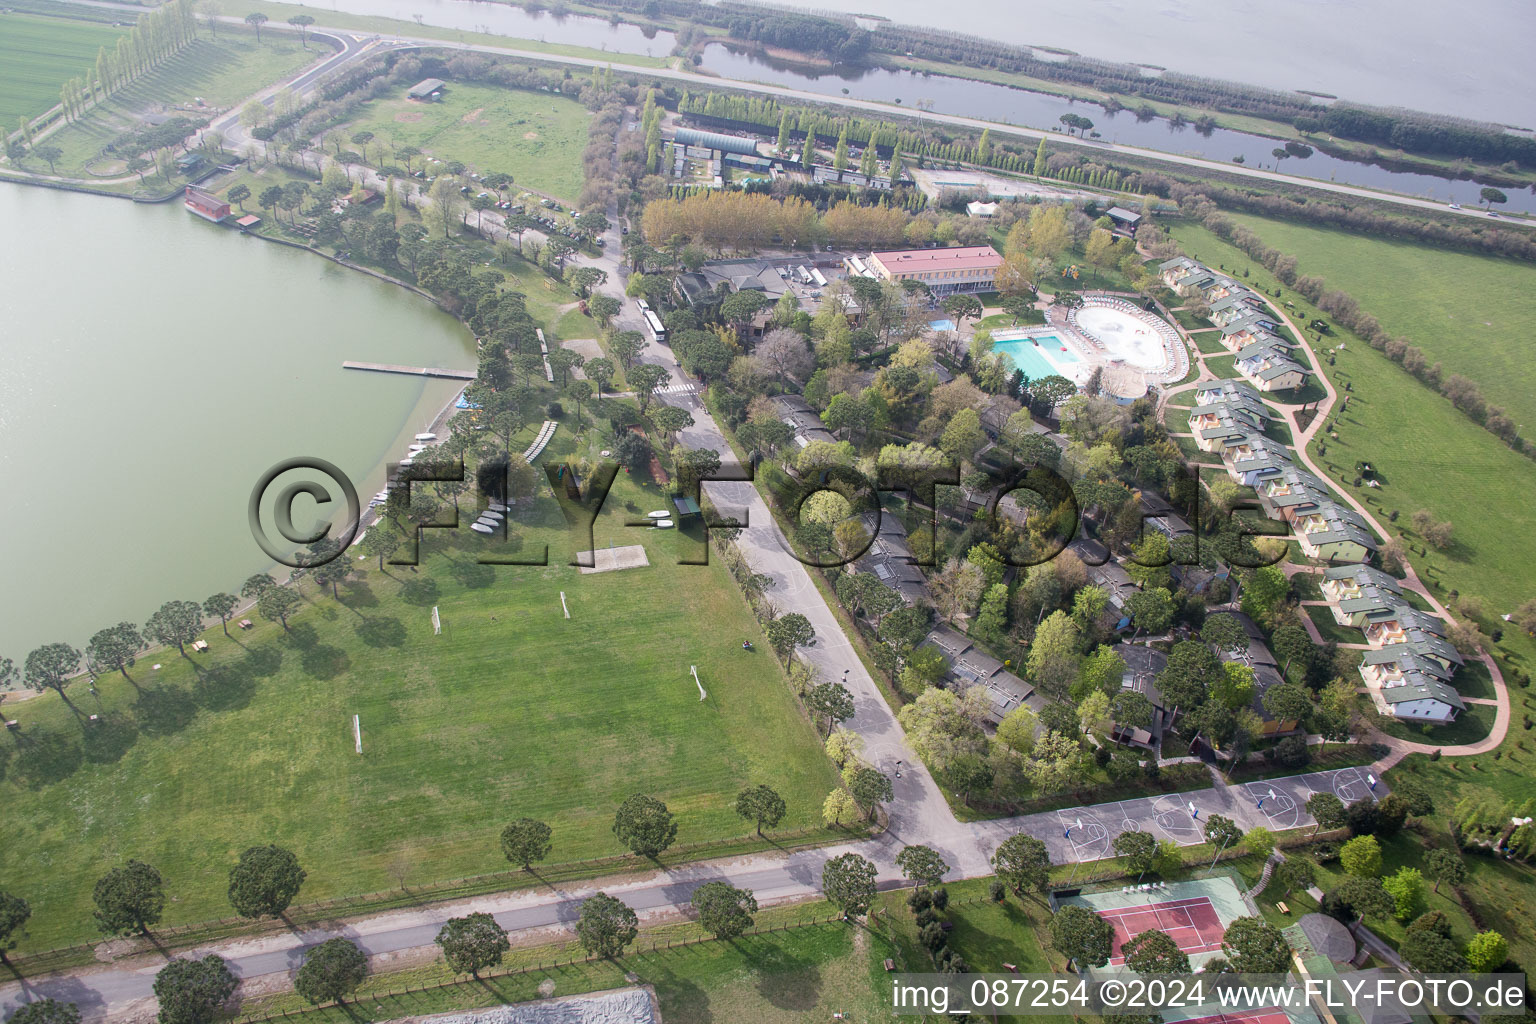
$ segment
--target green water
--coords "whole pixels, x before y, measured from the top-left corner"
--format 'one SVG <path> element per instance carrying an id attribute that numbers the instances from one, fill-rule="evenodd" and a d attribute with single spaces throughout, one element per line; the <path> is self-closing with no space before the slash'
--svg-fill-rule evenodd
<path id="1" fill-rule="evenodd" d="M 473 368 L 473 341 L 456 321 L 415 295 L 299 251 L 256 240 L 194 218 L 177 203 L 156 206 L 0 184 L 0 589 L 0 654 L 18 662 L 36 645 L 62 639 L 80 647 L 93 631 L 125 618 L 140 623 L 165 599 L 200 600 L 270 565 L 247 529 L 246 503 L 262 471 L 291 456 L 318 456 L 339 466 L 355 480 L 363 503 L 383 485 L 383 464 L 400 459 L 410 438 L 435 416 L 461 384 L 341 369 L 342 360 Z"/>

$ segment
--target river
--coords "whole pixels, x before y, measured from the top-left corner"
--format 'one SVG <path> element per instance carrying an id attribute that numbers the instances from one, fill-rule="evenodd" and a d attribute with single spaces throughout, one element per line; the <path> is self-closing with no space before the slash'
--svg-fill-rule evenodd
<path id="1" fill-rule="evenodd" d="M 718 44 L 707 46 L 704 67 L 727 78 L 773 84 L 837 96 L 914 106 L 919 101 L 931 102 L 934 112 L 976 117 L 1038 129 L 1058 129 L 1060 116 L 1068 112 L 1088 117 L 1104 141 L 1222 161 L 1242 155 L 1245 167 L 1275 169 L 1277 161 L 1271 152 L 1280 145 L 1275 139 L 1223 129 L 1201 134 L 1190 123 L 1178 128 L 1162 117 L 1140 122 L 1129 109 L 1111 115 L 1096 104 L 964 78 L 881 69 L 815 73 Z M 1367 163 L 1343 160 L 1315 150 L 1310 156 L 1285 158 L 1277 168 L 1286 174 L 1380 189 L 1473 207 L 1480 202 L 1478 182 L 1393 170 Z M 1510 188 L 1504 210 L 1536 212 L 1536 193 Z"/>
<path id="2" fill-rule="evenodd" d="M 65 640 L 80 648 L 93 631 L 125 619 L 140 623 L 165 599 L 200 600 L 270 565 L 249 533 L 245 504 L 262 472 L 290 456 L 319 456 L 352 476 L 364 501 L 382 486 L 384 462 L 400 459 L 408 440 L 450 400 L 462 383 L 343 370 L 343 359 L 473 369 L 474 345 L 459 323 L 417 295 L 293 249 L 259 241 L 197 219 L 176 202 L 150 207 L 108 198 L 0 185 L 0 224 L 7 226 L 0 261 L 0 519 L 6 563 L 0 603 L 0 654 L 18 663 L 39 643 Z"/>

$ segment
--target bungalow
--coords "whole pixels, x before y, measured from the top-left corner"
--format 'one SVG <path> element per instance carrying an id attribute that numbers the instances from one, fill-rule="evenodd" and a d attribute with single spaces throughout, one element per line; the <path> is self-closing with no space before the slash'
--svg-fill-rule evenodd
<path id="1" fill-rule="evenodd" d="M 1380 648 L 1413 640 L 1421 640 L 1427 636 L 1434 636 L 1444 641 L 1447 630 L 1444 621 L 1433 615 L 1419 611 L 1405 605 L 1399 605 L 1390 617 L 1378 619 L 1364 627 L 1365 639 L 1370 646 Z"/>
<path id="2" fill-rule="evenodd" d="M 1290 348 L 1281 342 L 1273 341 L 1252 344 L 1239 351 L 1234 360 L 1234 368 L 1252 382 L 1260 391 L 1269 392 L 1301 388 L 1310 376 L 1310 372 L 1290 357 Z"/>
<path id="3" fill-rule="evenodd" d="M 1340 624 L 1365 630 L 1371 623 L 1393 619 L 1402 603 L 1400 592 L 1367 584 L 1351 595 L 1330 606 L 1334 619 Z"/>
<path id="4" fill-rule="evenodd" d="M 1239 661 L 1253 670 L 1256 685 L 1250 707 L 1263 723 L 1260 732 L 1261 736 L 1269 737 L 1289 734 L 1299 731 L 1300 723 L 1293 719 L 1276 719 L 1263 704 L 1262 697 L 1268 689 L 1283 682 L 1281 667 L 1266 644 L 1264 633 L 1246 613 L 1236 612 L 1234 616 L 1243 628 L 1248 640 L 1246 649 L 1235 652 L 1222 652 L 1222 661 Z"/>
<path id="5" fill-rule="evenodd" d="M 1379 546 L 1362 517 L 1353 511 L 1328 500 L 1311 511 L 1298 513 L 1292 522 L 1299 545 L 1308 557 L 1334 562 L 1360 562 L 1368 559 Z"/>
<path id="6" fill-rule="evenodd" d="M 1379 709 L 1399 719 L 1443 724 L 1453 721 L 1465 708 L 1465 704 L 1454 689 L 1434 678 L 1411 673 L 1395 685 L 1370 692 Z"/>
<path id="7" fill-rule="evenodd" d="M 1315 511 L 1321 504 L 1332 501 L 1327 485 L 1319 478 L 1292 465 L 1283 468 L 1280 473 L 1262 481 L 1255 488 L 1260 505 L 1269 518 L 1292 523 L 1298 516 Z"/>
<path id="8" fill-rule="evenodd" d="M 1107 548 L 1099 542 L 1082 536 L 1068 543 L 1067 549 L 1072 551 L 1085 565 L 1089 582 L 1103 589 L 1108 597 L 1109 613 L 1117 619 L 1116 629 L 1125 629 L 1130 625 L 1129 614 L 1126 607 L 1131 596 L 1140 590 L 1123 567 L 1112 559 Z"/>
<path id="9" fill-rule="evenodd" d="M 1259 316 L 1267 311 L 1262 299 L 1250 291 L 1245 289 L 1220 298 L 1210 304 L 1211 320 L 1220 327 L 1242 319 Z"/>
<path id="10" fill-rule="evenodd" d="M 1415 653 L 1404 644 L 1396 644 L 1385 648 L 1369 650 L 1365 652 L 1359 671 L 1362 678 L 1368 686 L 1379 688 L 1393 684 L 1410 673 L 1416 673 L 1449 683 L 1455 670 L 1434 659 Z"/>
<path id="11" fill-rule="evenodd" d="M 1158 269 L 1159 276 L 1165 286 L 1180 294 L 1185 294 L 1182 287 L 1192 275 L 1206 275 L 1210 272 L 1202 265 L 1186 257 L 1180 256 L 1161 263 Z"/>
<path id="12" fill-rule="evenodd" d="M 1197 286 L 1204 300 L 1208 304 L 1216 303 L 1231 296 L 1247 292 L 1246 288 L 1234 280 L 1224 276 L 1215 276 Z"/>
<path id="13" fill-rule="evenodd" d="M 835 442 L 836 438 L 824 425 L 819 415 L 799 395 L 783 395 L 773 399 L 779 413 L 780 420 L 790 426 L 794 432 L 794 441 L 798 448 L 804 448 L 816 441 Z"/>
<path id="14" fill-rule="evenodd" d="M 930 632 L 921 645 L 938 651 L 944 659 L 949 670 L 945 686 L 957 692 L 963 692 L 975 686 L 983 686 L 990 703 L 990 715 L 994 722 L 999 722 L 1011 711 L 1023 704 L 1038 712 L 1047 702 L 1026 682 L 1004 668 L 1001 662 L 974 646 L 967 637 L 948 626 L 941 625 Z"/>
<path id="15" fill-rule="evenodd" d="M 1422 633 L 1416 638 L 1406 638 L 1402 642 L 1364 651 L 1365 664 L 1385 664 L 1414 658 L 1414 664 L 1438 667 L 1421 669 L 1429 674 L 1448 680 L 1463 663 L 1462 657 L 1448 641 L 1429 633 Z"/>
<path id="16" fill-rule="evenodd" d="M 1223 379 L 1205 383 L 1198 386 L 1194 393 L 1196 406 L 1219 404 L 1223 402 L 1239 404 L 1252 410 L 1257 415 L 1266 418 L 1273 418 L 1274 414 L 1263 402 L 1258 393 L 1248 383 L 1230 379 Z"/>
<path id="17" fill-rule="evenodd" d="M 1233 444 L 1239 443 L 1251 434 L 1261 436 L 1268 418 L 1241 402 L 1224 400 L 1210 404 L 1197 406 L 1190 412 L 1189 422 L 1197 447 L 1206 452 L 1218 452 Z"/>
<path id="18" fill-rule="evenodd" d="M 856 571 L 872 573 L 884 586 L 893 591 L 908 605 L 928 600 L 929 596 L 925 577 L 910 547 L 905 529 L 898 518 L 890 514 L 881 515 L 877 524 L 874 513 L 868 513 L 861 517 L 866 530 L 874 535 L 869 547 L 854 563 Z"/>
<path id="19" fill-rule="evenodd" d="M 1261 480 L 1276 476 L 1291 465 L 1290 455 L 1285 446 L 1260 434 L 1247 434 L 1239 444 L 1225 447 L 1221 456 L 1229 476 L 1237 484 L 1256 487 Z"/>
<path id="20" fill-rule="evenodd" d="M 1226 349 L 1233 352 L 1239 352 L 1251 345 L 1261 343 L 1289 346 L 1288 342 L 1272 332 L 1259 317 L 1245 317 L 1221 326 L 1221 342 Z"/>
<path id="21" fill-rule="evenodd" d="M 1334 566 L 1325 570 L 1320 587 L 1325 599 L 1333 604 L 1358 596 L 1365 587 L 1372 587 L 1399 597 L 1403 591 L 1397 580 L 1388 574 L 1368 565 L 1355 564 Z"/>
<path id="22" fill-rule="evenodd" d="M 1152 718 L 1146 727 L 1115 723 L 1110 730 L 1110 740 L 1155 752 L 1160 748 L 1163 735 L 1172 724 L 1175 709 L 1164 707 L 1161 695 L 1156 685 L 1156 678 L 1167 666 L 1168 658 L 1166 654 L 1149 646 L 1138 644 L 1121 644 L 1113 649 L 1127 665 L 1121 681 L 1121 690 L 1141 693 L 1152 707 Z"/>

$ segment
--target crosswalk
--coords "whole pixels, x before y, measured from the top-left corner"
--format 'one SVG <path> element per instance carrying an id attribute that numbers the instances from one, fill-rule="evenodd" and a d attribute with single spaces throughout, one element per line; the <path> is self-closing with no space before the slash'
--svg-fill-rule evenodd
<path id="1" fill-rule="evenodd" d="M 696 394 L 698 390 L 697 384 L 687 383 L 681 384 L 671 384 L 659 387 L 656 389 L 655 393 L 660 394 Z"/>

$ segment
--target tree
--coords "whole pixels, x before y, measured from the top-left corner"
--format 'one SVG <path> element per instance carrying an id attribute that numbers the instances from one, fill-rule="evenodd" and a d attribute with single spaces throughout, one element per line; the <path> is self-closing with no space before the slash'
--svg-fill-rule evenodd
<path id="1" fill-rule="evenodd" d="M 66 680 L 78 669 L 81 653 L 65 643 L 50 643 L 42 646 L 29 653 L 24 663 L 23 678 L 26 685 L 40 692 L 46 688 L 54 688 L 66 703 L 70 703 L 65 693 Z"/>
<path id="2" fill-rule="evenodd" d="M 1248 636 L 1240 622 L 1232 614 L 1223 612 L 1208 616 L 1200 629 L 1200 639 L 1209 645 L 1218 653 L 1244 651 L 1248 646 Z"/>
<path id="3" fill-rule="evenodd" d="M 1347 813 L 1341 800 L 1332 793 L 1316 793 L 1307 800 L 1306 809 L 1314 818 L 1317 824 L 1313 834 L 1323 829 L 1334 829 L 1341 828 L 1347 823 Z"/>
<path id="4" fill-rule="evenodd" d="M 299 28 L 301 35 L 301 47 L 307 48 L 307 27 L 314 24 L 315 20 L 312 16 L 300 14 L 287 19 L 289 24 Z M 371 141 L 372 133 L 359 133 L 359 135 L 368 135 Z M 354 142 L 359 141 L 354 135 Z"/>
<path id="5" fill-rule="evenodd" d="M 663 802 L 647 795 L 635 794 L 625 800 L 617 810 L 613 827 L 614 834 L 637 855 L 654 859 L 676 839 L 677 827 L 674 817 Z"/>
<path id="6" fill-rule="evenodd" d="M 162 877 L 154 867 L 136 860 L 129 860 L 125 866 L 114 868 L 96 882 L 93 892 L 93 900 L 96 906 L 94 916 L 106 932 L 125 934 L 137 931 L 147 935 L 149 926 L 159 923 L 165 900 Z"/>
<path id="7" fill-rule="evenodd" d="M 1508 945 L 1503 936 L 1496 931 L 1489 930 L 1478 933 L 1470 940 L 1465 951 L 1465 957 L 1469 968 L 1475 972 L 1490 972 L 1502 966 L 1508 958 Z"/>
<path id="8" fill-rule="evenodd" d="M 257 602 L 257 610 L 262 616 L 270 621 L 280 621 L 284 630 L 288 631 L 287 618 L 296 611 L 300 602 L 299 596 L 288 588 L 275 586 L 262 593 Z"/>
<path id="9" fill-rule="evenodd" d="M 825 717 L 829 735 L 835 723 L 839 723 L 852 717 L 855 711 L 854 701 L 850 692 L 839 683 L 821 683 L 811 690 L 806 698 L 806 706 L 813 714 Z"/>
<path id="10" fill-rule="evenodd" d="M 691 905 L 697 913 L 701 925 L 717 939 L 730 940 L 742 934 L 753 925 L 753 915 L 759 907 L 751 890 L 735 888 L 725 881 L 710 881 L 696 888 L 691 897 Z"/>
<path id="11" fill-rule="evenodd" d="M 268 590 L 278 585 L 271 576 L 265 573 L 257 573 L 247 578 L 241 586 L 241 596 L 247 599 L 258 598 Z"/>
<path id="12" fill-rule="evenodd" d="M 402 542 L 398 531 L 390 522 L 381 520 L 364 535 L 361 547 L 366 554 L 377 558 L 379 570 L 384 572 L 384 561 L 398 549 Z"/>
<path id="13" fill-rule="evenodd" d="M 1282 886 L 1285 896 L 1290 896 L 1294 891 L 1312 886 L 1316 878 L 1316 863 L 1301 856 L 1293 854 L 1277 865 L 1274 870 L 1274 876 Z"/>
<path id="14" fill-rule="evenodd" d="M 186 644 L 196 639 L 202 630 L 201 606 L 197 603 L 188 601 L 170 601 L 162 605 L 148 620 L 144 629 L 145 638 L 164 645 L 175 645 L 184 657 Z"/>
<path id="15" fill-rule="evenodd" d="M 735 810 L 739 816 L 755 823 L 758 836 L 762 836 L 763 825 L 773 828 L 783 819 L 787 810 L 785 802 L 777 792 L 768 786 L 762 784 L 740 791 L 735 802 Z"/>
<path id="16" fill-rule="evenodd" d="M 1454 887 L 1462 884 L 1467 879 L 1467 869 L 1465 864 L 1457 853 L 1449 849 L 1437 848 L 1427 852 L 1423 857 L 1424 873 L 1434 880 L 1433 892 L 1438 893 L 1439 885 L 1443 882 L 1448 883 Z"/>
<path id="17" fill-rule="evenodd" d="M 220 619 L 224 633 L 228 636 L 227 624 L 235 609 L 238 604 L 238 598 L 231 594 L 221 592 L 210 596 L 202 604 L 202 614 Z"/>
<path id="18" fill-rule="evenodd" d="M 1241 606 L 1242 610 L 1258 621 L 1269 621 L 1277 607 L 1289 591 L 1289 583 L 1284 574 L 1276 565 L 1258 567 L 1243 574 Z"/>
<path id="19" fill-rule="evenodd" d="M 1129 968 L 1136 973 L 1145 975 L 1162 974 L 1186 974 L 1190 972 L 1190 963 L 1187 955 L 1172 938 L 1164 932 L 1153 929 L 1136 934 L 1122 945 L 1120 952 Z"/>
<path id="20" fill-rule="evenodd" d="M 852 796 L 866 809 L 867 820 L 873 820 L 880 804 L 889 801 L 893 795 L 893 787 L 889 778 L 874 768 L 863 765 L 858 765 L 844 771 L 844 779 Z"/>
<path id="21" fill-rule="evenodd" d="M 620 900 L 600 891 L 583 901 L 576 929 L 582 946 L 590 955 L 611 958 L 619 956 L 638 934 L 638 919 L 634 910 Z"/>
<path id="22" fill-rule="evenodd" d="M 1382 868 L 1382 853 L 1377 839 L 1372 835 L 1359 835 L 1344 843 L 1340 850 L 1340 861 L 1345 870 L 1352 875 L 1363 878 L 1374 878 L 1380 875 Z"/>
<path id="23" fill-rule="evenodd" d="M 771 646 L 779 656 L 787 664 L 790 656 L 795 648 L 809 644 L 815 637 L 815 631 L 808 619 L 800 613 L 789 613 L 778 617 L 770 621 L 764 629 Z"/>
<path id="24" fill-rule="evenodd" d="M 64 155 L 61 147 L 51 144 L 44 144 L 33 147 L 33 154 L 37 157 L 42 159 L 49 164 L 51 174 L 56 172 L 56 161 Z"/>
<path id="25" fill-rule="evenodd" d="M 1073 903 L 1060 908 L 1052 918 L 1049 928 L 1053 945 L 1079 969 L 1086 967 L 1103 967 L 1108 961 L 1111 953 L 1114 931 L 1110 922 L 1087 908 Z"/>
<path id="26" fill-rule="evenodd" d="M 8 1024 L 80 1024 L 81 1014 L 76 1004 L 58 1001 L 48 997 L 44 997 L 22 1004 L 8 1019 Z"/>
<path id="27" fill-rule="evenodd" d="M 238 184 L 227 190 L 226 197 L 228 200 L 237 204 L 243 212 L 243 202 L 252 196 L 252 190 L 247 186 L 243 184 Z"/>
<path id="28" fill-rule="evenodd" d="M 238 981 L 221 956 L 210 954 L 200 959 L 173 959 L 159 971 L 153 984 L 153 990 L 159 1004 L 158 1021 L 162 1024 L 209 1024 L 237 987 Z"/>
<path id="29" fill-rule="evenodd" d="M 1291 721 L 1300 723 L 1307 721 L 1314 707 L 1310 689 L 1299 683 L 1288 681 L 1272 686 L 1264 692 L 1261 698 L 1262 706 L 1279 722 Z"/>
<path id="30" fill-rule="evenodd" d="M 1158 854 L 1158 843 L 1151 834 L 1137 830 L 1127 830 L 1116 835 L 1112 844 L 1115 854 L 1125 859 L 1128 871 L 1134 871 L 1140 877 L 1153 866 Z"/>
<path id="31" fill-rule="evenodd" d="M 1491 206 L 1495 204 L 1502 204 L 1508 201 L 1507 195 L 1499 189 L 1494 187 L 1483 187 L 1480 192 L 1480 196 L 1481 200 L 1491 212 Z"/>
<path id="32" fill-rule="evenodd" d="M 840 825 L 842 817 L 852 815 L 857 809 L 857 803 L 849 792 L 844 788 L 840 786 L 830 792 L 823 806 L 823 819 L 825 824 L 829 826 Z"/>
<path id="33" fill-rule="evenodd" d="M 1244 836 L 1243 842 L 1248 851 L 1262 861 L 1267 859 L 1274 850 L 1276 843 L 1276 837 L 1272 831 L 1262 826 L 1256 826 Z"/>
<path id="34" fill-rule="evenodd" d="M 511 946 L 505 931 L 489 913 L 478 912 L 462 917 L 448 919 L 434 940 L 441 947 L 448 965 L 457 973 L 468 973 L 478 978 L 478 971 L 499 964 Z"/>
<path id="35" fill-rule="evenodd" d="M 1325 895 L 1321 908 L 1326 913 L 1347 924 L 1354 924 L 1365 917 L 1384 918 L 1393 912 L 1394 903 L 1379 879 L 1350 876 Z"/>
<path id="36" fill-rule="evenodd" d="M 642 415 L 646 413 L 654 395 L 655 389 L 665 382 L 668 376 L 665 368 L 652 364 L 641 364 L 631 368 L 627 374 L 627 379 L 636 396 Z"/>
<path id="37" fill-rule="evenodd" d="M 24 899 L 8 892 L 0 891 L 0 964 L 8 964 L 7 951 L 14 949 L 18 941 L 17 935 L 31 915 L 30 904 Z"/>
<path id="38" fill-rule="evenodd" d="M 132 623 L 123 622 L 93 634 L 84 652 L 88 664 L 99 669 L 115 669 L 128 679 L 127 668 L 134 665 L 136 656 L 144 645 L 143 638 Z"/>
<path id="39" fill-rule="evenodd" d="M 228 893 L 231 904 L 240 915 L 248 918 L 281 917 L 295 898 L 307 875 L 292 852 L 275 845 L 248 848 L 240 856 L 239 861 L 230 874 Z"/>
<path id="40" fill-rule="evenodd" d="M 1405 962 L 1416 971 L 1427 974 L 1441 974 L 1460 973 L 1466 970 L 1467 964 L 1451 938 L 1436 931 L 1427 929 L 1416 931 L 1410 929 L 1399 947 L 1399 953 Z"/>
<path id="41" fill-rule="evenodd" d="M 500 842 L 503 853 L 510 862 L 517 864 L 527 871 L 531 871 L 531 864 L 546 859 L 551 847 L 551 828 L 544 822 L 529 818 L 520 818 L 508 824 L 501 832 Z"/>
<path id="42" fill-rule="evenodd" d="M 1230 818 L 1217 814 L 1208 815 L 1204 829 L 1204 834 L 1208 843 L 1219 850 L 1230 847 L 1241 841 L 1243 837 L 1242 829 Z"/>
<path id="43" fill-rule="evenodd" d="M 1423 874 L 1416 868 L 1404 866 L 1392 875 L 1382 880 L 1383 887 L 1392 898 L 1394 905 L 1394 916 L 1400 921 L 1407 921 L 1420 915 L 1425 907 Z"/>
<path id="44" fill-rule="evenodd" d="M 303 963 L 296 975 L 294 983 L 296 991 L 314 1006 L 328 1001 L 340 1003 L 357 988 L 368 974 L 367 958 L 358 946 L 345 938 L 332 938 L 307 951 Z"/>
<path id="45" fill-rule="evenodd" d="M 926 845 L 906 845 L 897 855 L 896 862 L 905 877 L 919 887 L 932 887 L 938 885 L 950 868 L 939 853 Z"/>
<path id="46" fill-rule="evenodd" d="M 822 890 L 827 899 L 842 910 L 845 918 L 861 915 L 868 911 L 876 895 L 876 867 L 872 862 L 856 854 L 848 853 L 831 859 L 824 865 L 822 876 Z"/>
<path id="47" fill-rule="evenodd" d="M 1259 917 L 1241 917 L 1233 921 L 1227 928 L 1223 936 L 1223 951 L 1235 973 L 1284 974 L 1290 970 L 1291 950 L 1279 929 Z"/>
<path id="48" fill-rule="evenodd" d="M 254 12 L 245 16 L 245 22 L 255 28 L 258 45 L 260 42 L 260 34 L 261 26 L 269 20 L 267 16 L 259 12 Z"/>
<path id="49" fill-rule="evenodd" d="M 1129 597 L 1126 606 L 1136 627 L 1151 635 L 1163 634 L 1173 622 L 1174 608 L 1171 594 L 1165 588 L 1156 587 L 1149 590 L 1136 591 Z"/>

